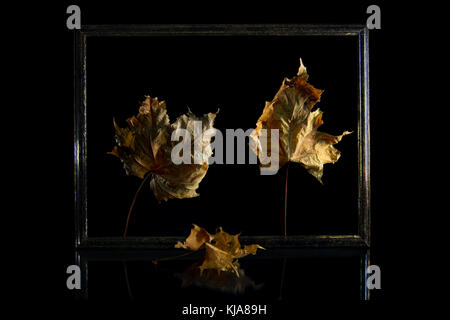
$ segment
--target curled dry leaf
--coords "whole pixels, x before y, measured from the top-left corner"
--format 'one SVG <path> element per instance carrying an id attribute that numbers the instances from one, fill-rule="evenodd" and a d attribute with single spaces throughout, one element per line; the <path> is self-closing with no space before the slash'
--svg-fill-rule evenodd
<path id="1" fill-rule="evenodd" d="M 234 258 L 233 254 L 222 250 L 213 245 L 209 243 L 205 243 L 205 254 L 204 259 L 202 264 L 199 268 L 201 273 L 206 269 L 215 269 L 220 273 L 221 271 L 228 272 L 234 272 L 239 277 L 238 269 L 239 263 L 238 265 L 238 260 Z"/>
<path id="2" fill-rule="evenodd" d="M 235 273 L 239 278 L 239 266 L 238 259 L 250 254 L 256 255 L 257 249 L 265 249 L 261 246 L 256 244 L 246 245 L 242 248 L 238 238 L 240 234 L 231 235 L 223 231 L 221 227 L 217 233 L 211 236 L 205 229 L 201 228 L 194 224 L 190 234 L 184 243 L 179 242 L 174 246 L 177 248 L 182 248 L 194 251 L 205 248 L 205 255 L 202 263 L 199 267 L 201 275 L 204 270 L 210 269 L 214 269 L 218 271 L 231 272 Z"/>
<path id="3" fill-rule="evenodd" d="M 249 254 L 256 254 L 257 249 L 265 249 L 259 245 L 255 244 L 250 245 L 246 245 L 242 249 L 238 238 L 240 234 L 231 235 L 223 231 L 221 226 L 218 231 L 214 236 L 214 245 L 219 249 L 229 253 L 236 258 L 241 258 Z"/>
<path id="4" fill-rule="evenodd" d="M 181 248 L 193 251 L 196 251 L 202 247 L 204 243 L 209 242 L 214 238 L 204 229 L 194 224 L 192 225 L 195 226 L 191 229 L 191 233 L 190 234 L 184 243 L 178 242 L 175 246 L 175 248 Z"/>
<path id="5" fill-rule="evenodd" d="M 279 129 L 279 162 L 277 168 L 281 168 L 289 161 L 300 163 L 309 173 L 322 183 L 323 165 L 327 163 L 334 163 L 340 158 L 340 152 L 332 146 L 339 142 L 342 137 L 352 132 L 345 131 L 341 135 L 335 136 L 317 131 L 318 127 L 323 124 L 321 109 L 312 110 L 315 104 L 320 101 L 323 90 L 317 89 L 308 83 L 308 74 L 300 58 L 300 65 L 297 75 L 292 79 L 285 78 L 279 90 L 271 102 L 267 102 L 262 114 L 258 120 L 256 128 L 251 135 L 253 142 L 251 146 L 262 162 L 261 167 L 268 167 L 267 159 L 263 159 L 264 153 L 259 152 L 261 148 L 260 138 L 262 133 L 261 129 L 267 129 L 267 141 L 270 141 L 270 129 Z M 271 146 L 268 142 L 266 155 L 271 155 Z"/>
<path id="6" fill-rule="evenodd" d="M 200 136 L 201 142 L 202 157 L 201 161 L 191 161 L 191 164 L 173 164 L 171 157 L 172 148 L 179 142 L 171 140 L 172 132 L 179 128 L 186 129 L 190 135 L 194 137 L 194 121 L 202 121 L 203 130 L 212 129 L 217 112 L 206 114 L 202 117 L 196 117 L 190 112 L 186 115 L 182 115 L 171 125 L 167 113 L 165 101 L 159 102 L 157 98 L 147 96 L 139 109 L 139 114 L 127 119 L 128 128 L 120 128 L 114 119 L 117 146 L 109 153 L 119 158 L 123 162 L 126 174 L 136 176 L 142 179 L 147 174 L 153 174 L 150 186 L 155 196 L 158 201 L 174 198 L 191 198 L 199 195 L 196 191 L 208 168 L 208 159 L 211 154 L 210 141 L 213 134 Z M 192 139 L 192 146 L 199 141 Z M 191 154 L 192 160 L 199 155 Z"/>

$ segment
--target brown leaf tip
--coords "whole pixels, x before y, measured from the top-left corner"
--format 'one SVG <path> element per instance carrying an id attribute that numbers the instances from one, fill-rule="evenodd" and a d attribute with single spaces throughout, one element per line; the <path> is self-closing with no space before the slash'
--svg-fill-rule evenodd
<path id="1" fill-rule="evenodd" d="M 301 77 L 305 77 L 307 78 L 308 76 L 306 67 L 304 66 L 301 57 L 300 60 L 300 66 L 297 73 L 297 76 Z"/>

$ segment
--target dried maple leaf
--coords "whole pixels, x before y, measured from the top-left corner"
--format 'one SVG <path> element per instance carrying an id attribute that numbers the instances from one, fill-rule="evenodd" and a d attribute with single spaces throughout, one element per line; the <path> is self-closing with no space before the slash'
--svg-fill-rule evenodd
<path id="1" fill-rule="evenodd" d="M 199 249 L 203 246 L 204 243 L 209 242 L 214 238 L 204 229 L 194 224 L 190 234 L 184 243 L 178 242 L 175 246 L 175 248 L 181 248 L 189 250 L 195 251 Z"/>
<path id="2" fill-rule="evenodd" d="M 239 277 L 238 268 L 238 262 L 232 254 L 228 252 L 222 250 L 209 243 L 205 243 L 205 256 L 202 264 L 199 268 L 201 273 L 206 269 L 214 269 L 220 272 L 222 271 L 229 272 L 234 272 Z"/>
<path id="3" fill-rule="evenodd" d="M 140 108 L 137 116 L 133 116 L 126 120 L 130 128 L 120 128 L 116 123 L 115 119 L 113 120 L 116 133 L 115 137 L 118 145 L 109 153 L 118 157 L 123 163 L 127 175 L 134 175 L 143 179 L 146 173 L 156 171 L 163 167 L 167 157 L 165 145 L 170 138 L 170 124 L 165 102 L 159 102 L 157 98 L 152 98 L 147 96 Z"/>
<path id="4" fill-rule="evenodd" d="M 270 141 L 270 129 L 279 129 L 279 162 L 277 168 L 280 168 L 289 161 L 300 163 L 309 173 L 322 183 L 323 165 L 327 163 L 334 163 L 340 158 L 340 152 L 332 146 L 339 142 L 343 136 L 352 133 L 347 131 L 338 136 L 334 136 L 329 134 L 317 131 L 318 127 L 323 124 L 322 117 L 322 112 L 318 109 L 311 111 L 315 104 L 319 101 L 323 91 L 315 88 L 307 82 L 309 76 L 300 58 L 300 65 L 297 75 L 292 79 L 285 78 L 279 90 L 271 102 L 267 102 L 262 114 L 258 120 L 256 129 L 252 132 L 251 137 L 254 142 L 251 146 L 260 159 L 261 163 L 267 162 L 262 158 L 260 137 L 262 128 L 267 130 L 267 141 Z M 267 155 L 271 153 L 271 144 L 267 143 Z M 261 164 L 261 167 L 266 167 L 270 164 Z"/>
<path id="5" fill-rule="evenodd" d="M 231 235 L 223 231 L 221 227 L 219 227 L 219 231 L 213 237 L 214 244 L 217 248 L 229 253 L 235 258 L 241 258 L 249 254 L 255 255 L 258 248 L 263 250 L 264 248 L 256 244 L 249 245 L 245 245 L 242 249 L 238 239 L 240 234 Z"/>
<path id="6" fill-rule="evenodd" d="M 201 273 L 206 269 L 214 269 L 220 272 L 233 272 L 239 277 L 238 267 L 239 268 L 238 259 L 250 254 L 256 255 L 257 249 L 265 249 L 261 246 L 256 244 L 246 245 L 242 249 L 238 239 L 239 234 L 231 235 L 223 231 L 221 227 L 219 228 L 219 232 L 211 236 L 205 229 L 201 228 L 194 224 L 190 234 L 184 243 L 179 242 L 174 246 L 177 248 L 182 248 L 195 251 L 205 247 L 205 255 L 202 263 L 199 267 Z"/>
<path id="7" fill-rule="evenodd" d="M 212 128 L 217 113 L 209 113 L 201 117 L 195 117 L 191 112 L 180 117 L 171 125 L 167 113 L 165 101 L 159 102 L 157 98 L 146 97 L 140 108 L 138 115 L 126 120 L 130 128 L 120 128 L 114 120 L 117 144 L 110 154 L 114 155 L 122 161 L 127 174 L 136 176 L 143 179 L 150 172 L 153 178 L 149 184 L 158 201 L 174 198 L 191 198 L 199 195 L 196 191 L 208 168 L 208 158 L 212 154 L 209 146 L 212 135 L 208 136 L 201 134 L 198 139 L 202 139 L 202 161 L 189 164 L 173 164 L 171 157 L 171 151 L 178 142 L 170 140 L 173 131 L 179 128 L 184 129 L 190 134 L 194 134 L 194 121 L 202 121 L 203 131 Z M 197 142 L 193 138 L 192 146 Z M 192 159 L 197 155 L 193 154 Z"/>

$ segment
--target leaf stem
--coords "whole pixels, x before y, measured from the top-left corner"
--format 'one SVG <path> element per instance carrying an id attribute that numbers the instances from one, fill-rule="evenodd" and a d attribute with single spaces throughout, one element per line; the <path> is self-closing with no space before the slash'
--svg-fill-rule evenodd
<path id="1" fill-rule="evenodd" d="M 284 235 L 286 238 L 287 234 L 287 202 L 288 184 L 288 177 L 289 161 L 287 164 L 285 180 L 285 194 L 284 211 Z"/>
<path id="2" fill-rule="evenodd" d="M 127 218 L 124 232 L 123 237 L 126 238 L 127 233 L 128 229 L 129 221 L 135 202 L 139 193 L 143 186 L 145 182 L 151 175 L 150 173 L 147 173 L 140 185 L 135 194 L 131 205 L 129 210 Z"/>
<path id="3" fill-rule="evenodd" d="M 192 254 L 198 251 L 189 251 L 182 254 L 174 256 L 172 256 L 161 258 L 156 259 L 152 260 L 153 265 L 154 264 L 158 264 L 158 262 L 162 261 L 166 261 L 178 258 Z"/>
<path id="4" fill-rule="evenodd" d="M 282 299 L 284 284 L 285 277 L 285 273 L 286 267 L 287 257 L 283 257 L 283 261 L 281 277 L 280 285 L 279 294 L 278 300 L 281 301 Z"/>
<path id="5" fill-rule="evenodd" d="M 134 300 L 133 297 L 130 284 L 129 282 L 127 266 L 126 261 L 122 261 L 124 269 L 126 284 L 128 293 L 130 300 Z"/>

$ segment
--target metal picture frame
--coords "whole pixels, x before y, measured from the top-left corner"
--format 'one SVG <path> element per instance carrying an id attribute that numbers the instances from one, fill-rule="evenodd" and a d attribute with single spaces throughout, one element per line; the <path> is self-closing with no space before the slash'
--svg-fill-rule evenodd
<path id="1" fill-rule="evenodd" d="M 326 247 L 353 247 L 366 249 L 370 248 L 370 136 L 369 101 L 369 34 L 366 25 L 313 25 L 271 24 L 249 25 L 244 24 L 220 25 L 183 25 L 83 25 L 80 30 L 75 30 L 75 55 L 74 72 L 75 76 L 74 127 L 74 144 L 75 248 L 113 248 L 130 249 L 143 248 L 147 249 L 156 248 L 169 248 L 184 237 L 88 237 L 87 164 L 87 107 L 86 84 L 86 46 L 88 37 L 102 37 L 119 36 L 128 37 L 151 36 L 267 36 L 332 36 L 357 37 L 359 46 L 359 94 L 357 138 L 358 142 L 358 234 L 333 235 L 255 236 L 241 237 L 243 243 L 254 241 L 267 248 Z"/>

